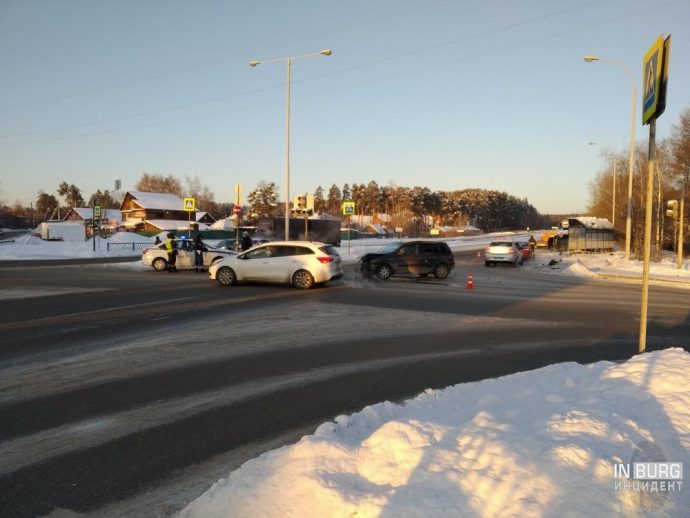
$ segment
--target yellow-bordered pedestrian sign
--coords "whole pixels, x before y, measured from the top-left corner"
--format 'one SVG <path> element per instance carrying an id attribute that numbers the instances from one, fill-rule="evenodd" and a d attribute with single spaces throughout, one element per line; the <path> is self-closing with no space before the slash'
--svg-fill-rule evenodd
<path id="1" fill-rule="evenodd" d="M 195 211 L 195 198 L 191 197 L 185 197 L 183 200 L 183 207 L 185 211 Z"/>
<path id="2" fill-rule="evenodd" d="M 354 215 L 355 213 L 355 202 L 353 201 L 345 201 L 343 202 L 342 203 L 342 211 L 343 215 L 348 216 Z"/>
<path id="3" fill-rule="evenodd" d="M 660 35 L 645 55 L 643 62 L 643 115 L 642 120 L 643 124 L 647 124 L 653 116 L 657 115 L 657 107 L 659 99 L 660 86 L 662 77 L 662 72 L 664 41 L 663 35 Z"/>

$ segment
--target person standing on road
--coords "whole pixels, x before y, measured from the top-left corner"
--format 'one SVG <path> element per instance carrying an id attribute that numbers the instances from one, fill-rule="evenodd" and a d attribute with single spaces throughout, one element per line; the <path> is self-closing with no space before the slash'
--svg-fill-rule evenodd
<path id="1" fill-rule="evenodd" d="M 241 251 L 245 251 L 249 249 L 253 246 L 253 242 L 247 231 L 244 231 L 242 236 L 241 243 Z"/>
<path id="2" fill-rule="evenodd" d="M 176 248 L 176 244 L 174 240 L 174 233 L 167 233 L 167 239 L 165 242 L 165 246 L 168 258 L 168 272 L 170 273 L 177 272 L 176 265 L 176 257 L 177 253 Z"/>
<path id="3" fill-rule="evenodd" d="M 194 268 L 194 272 L 204 272 L 203 263 L 203 253 L 208 250 L 204 243 L 203 243 L 201 235 L 198 233 L 194 240 L 193 244 L 195 257 Z"/>
<path id="4" fill-rule="evenodd" d="M 530 235 L 528 242 L 530 249 L 532 255 L 533 255 L 536 247 L 536 241 L 533 235 Z"/>

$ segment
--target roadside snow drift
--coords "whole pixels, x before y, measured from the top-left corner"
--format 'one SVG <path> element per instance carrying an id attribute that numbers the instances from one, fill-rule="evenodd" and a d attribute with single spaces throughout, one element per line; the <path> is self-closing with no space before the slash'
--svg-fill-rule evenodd
<path id="1" fill-rule="evenodd" d="M 642 484 L 614 471 L 637 462 L 682 462 L 687 472 L 690 447 L 690 355 L 679 348 L 637 356 L 621 365 L 605 362 L 584 366 L 570 362 L 519 374 L 426 392 L 400 406 L 387 402 L 365 408 L 362 412 L 321 425 L 313 435 L 303 437 L 297 444 L 274 450 L 248 462 L 215 485 L 180 513 L 181 518 L 252 516 L 328 517 L 569 516 L 643 516 L 651 511 L 656 516 L 688 516 L 690 490 L 682 480 Z"/>

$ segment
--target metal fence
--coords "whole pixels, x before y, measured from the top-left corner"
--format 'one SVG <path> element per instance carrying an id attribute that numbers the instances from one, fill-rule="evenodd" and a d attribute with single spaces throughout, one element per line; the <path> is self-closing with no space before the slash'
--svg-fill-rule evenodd
<path id="1" fill-rule="evenodd" d="M 130 242 L 132 243 L 125 242 L 120 243 L 107 243 L 107 251 L 116 250 L 128 250 L 135 251 L 154 246 L 154 243 L 140 242 Z"/>

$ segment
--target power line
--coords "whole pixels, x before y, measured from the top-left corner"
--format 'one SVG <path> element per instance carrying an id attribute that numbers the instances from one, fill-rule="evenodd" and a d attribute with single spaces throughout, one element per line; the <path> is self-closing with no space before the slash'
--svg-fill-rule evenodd
<path id="1" fill-rule="evenodd" d="M 509 24 L 496 28 L 434 45 L 421 48 L 331 72 L 301 79 L 293 82 L 296 84 L 308 81 L 327 77 L 381 64 L 464 42 L 522 26 L 577 10 L 582 9 L 607 0 L 593 0 L 586 4 L 561 10 Z M 157 114 L 213 103 L 282 87 L 282 84 L 267 87 L 191 103 L 187 103 L 160 109 L 90 122 L 11 134 L 0 135 L 0 138 L 12 138 L 36 135 L 58 131 L 69 130 Z M 191 70 L 207 66 L 203 65 L 185 70 Z M 213 63 L 225 62 L 229 60 L 222 60 Z M 170 75 L 178 73 L 173 72 L 165 75 Z M 384 19 L 388 17 L 380 17 Z"/>
<path id="2" fill-rule="evenodd" d="M 506 46 L 480 53 L 474 53 L 470 56 L 455 58 L 431 65 L 411 69 L 398 73 L 362 81 L 295 97 L 294 99 L 301 99 L 348 89 L 405 76 L 451 64 L 470 60 L 530 45 L 614 22 L 686 0 L 670 0 L 670 1 L 623 15 L 581 26 L 568 30 L 539 37 L 520 43 Z M 152 127 L 161 126 L 216 116 L 283 103 L 282 99 L 264 103 L 222 111 L 163 121 L 111 129 L 68 136 L 56 137 L 1 144 L 0 147 L 65 140 Z M 58 129 L 72 129 L 101 123 L 127 119 L 147 115 L 172 111 L 186 107 L 200 105 L 277 88 L 285 86 L 281 84 L 205 101 L 158 110 L 141 114 L 136 114 L 103 121 L 72 126 Z M 450 42 L 440 44 L 382 59 L 377 61 L 350 67 L 329 73 L 293 82 L 299 83 L 330 76 L 415 54 L 451 44 Z M 42 130 L 23 135 L 37 134 L 57 130 Z M 453 41 L 457 42 L 471 38 L 480 36 L 476 35 Z M 484 35 L 494 32 L 499 29 L 480 34 Z M 528 22 L 518 22 L 519 26 Z"/>
<path id="3" fill-rule="evenodd" d="M 89 89 L 81 91 L 54 97 L 34 100 L 4 106 L 0 106 L 0 110 L 5 110 L 30 106 L 101 93 L 120 88 L 183 74 L 228 63 L 234 60 L 243 59 L 243 56 L 235 56 L 233 57 L 220 59 L 181 69 L 161 73 L 127 81 L 115 83 L 101 87 Z M 391 14 L 383 15 L 377 18 L 369 18 L 364 21 L 342 26 L 330 31 L 326 31 L 290 41 L 283 44 L 277 48 L 281 48 L 311 40 L 317 38 L 349 30 L 356 27 L 381 21 L 401 14 L 400 10 Z M 403 13 L 410 11 L 421 9 L 422 7 L 416 6 L 401 12 Z"/>

